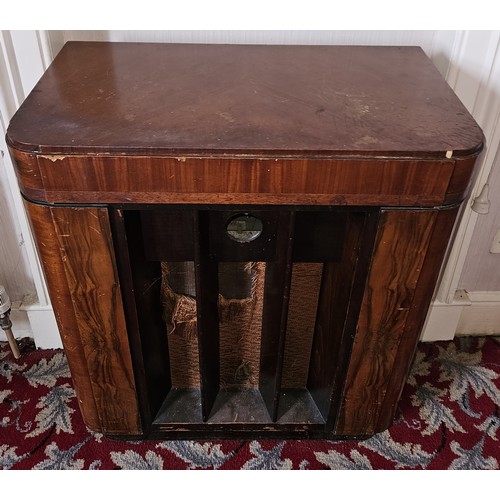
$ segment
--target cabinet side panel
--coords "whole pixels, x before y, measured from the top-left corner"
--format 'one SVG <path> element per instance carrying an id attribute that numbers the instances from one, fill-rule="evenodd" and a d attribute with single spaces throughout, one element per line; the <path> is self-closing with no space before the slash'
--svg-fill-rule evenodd
<path id="1" fill-rule="evenodd" d="M 403 336 L 432 232 L 437 215 L 437 211 L 395 210 L 382 213 L 369 276 L 365 291 L 347 375 L 344 394 L 335 433 L 339 435 L 369 435 L 374 433 L 388 387 L 388 383 L 395 364 L 399 345 Z"/>
<path id="2" fill-rule="evenodd" d="M 424 324 L 435 286 L 438 278 L 439 272 L 459 208 L 458 206 L 453 208 L 439 211 L 436 220 L 427 252 L 413 300 L 406 323 L 405 330 L 399 345 L 392 372 L 389 380 L 384 402 L 379 417 L 379 421 L 375 432 L 379 432 L 388 428 L 391 424 L 412 364 L 413 359 L 421 331 Z"/>
<path id="3" fill-rule="evenodd" d="M 58 242 L 53 224 L 50 207 L 24 202 L 29 214 L 39 253 L 44 270 L 50 296 L 71 374 L 79 405 L 84 421 L 89 428 L 95 431 L 102 431 L 98 411 L 94 397 L 90 375 L 87 366 L 83 345 L 79 333 L 78 325 L 68 284 Z"/>
<path id="4" fill-rule="evenodd" d="M 63 207 L 50 208 L 57 242 L 67 283 L 67 293 L 71 299 L 74 318 L 76 322 L 76 329 L 68 334 L 73 337 L 79 337 L 95 405 L 99 417 L 102 433 L 133 435 L 141 432 L 137 398 L 121 295 L 112 242 L 107 209 Z M 80 356 L 77 362 L 81 362 Z"/>

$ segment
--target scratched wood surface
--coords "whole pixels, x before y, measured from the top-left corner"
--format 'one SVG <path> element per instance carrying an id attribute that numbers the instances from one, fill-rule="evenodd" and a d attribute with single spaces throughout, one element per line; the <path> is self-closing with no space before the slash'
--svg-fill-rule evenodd
<path id="1" fill-rule="evenodd" d="M 471 176 L 473 161 L 483 146 L 482 131 L 424 53 L 417 47 L 275 46 L 105 43 L 74 42 L 66 45 L 12 119 L 5 137 L 16 162 L 22 192 L 32 200 L 60 203 L 210 203 L 413 206 L 433 206 L 464 200 Z M 454 174 L 456 160 L 471 157 L 471 162 L 459 163 Z"/>
<path id="2" fill-rule="evenodd" d="M 391 404 L 385 398 L 390 378 L 394 368 L 399 345 L 405 333 L 405 328 L 413 302 L 421 270 L 428 248 L 438 211 L 410 211 L 386 211 L 382 213 L 380 226 L 377 236 L 371 268 L 362 305 L 346 378 L 344 393 L 335 432 L 340 435 L 369 435 L 374 433 L 383 404 Z M 406 355 L 406 366 L 412 360 Z"/>
<path id="3" fill-rule="evenodd" d="M 477 151 L 483 141 L 481 131 L 465 108 L 421 49 L 417 47 L 307 46 L 249 45 L 151 44 L 89 42 L 69 42 L 60 52 L 13 119 L 8 134 L 10 145 L 25 151 L 62 154 L 91 153 L 202 154 L 252 153 L 261 154 L 349 154 L 379 156 L 389 155 L 443 158 L 448 150 L 459 156 Z"/>
<path id="4" fill-rule="evenodd" d="M 52 218 L 51 209 L 48 207 L 25 202 L 25 206 L 29 214 L 40 257 L 44 270 L 51 301 L 66 355 L 81 412 L 86 425 L 93 430 L 100 431 L 101 425 L 99 411 L 93 393 L 92 383 L 87 366 L 86 356 L 81 337 L 78 333 L 78 321 L 74 310 L 74 306 L 68 286 L 60 248 Z"/>
<path id="5" fill-rule="evenodd" d="M 312 206 L 384 207 L 376 235 L 361 231 L 366 263 L 376 241 L 365 289 L 363 271 L 356 278 L 358 294 L 348 302 L 334 280 L 353 271 L 355 262 L 329 276 L 331 296 L 340 300 L 344 309 L 360 311 L 359 319 L 347 313 L 348 329 L 334 323 L 328 304 L 323 304 L 319 325 L 346 333 L 357 326 L 351 352 L 351 337 L 337 345 L 325 334 L 319 339 L 327 351 L 338 352 L 333 380 L 327 364 L 312 369 L 311 388 L 329 387 L 320 409 L 330 425 L 334 408 L 339 410 L 334 433 L 340 436 L 367 435 L 384 429 L 391 422 L 457 211 L 438 208 L 463 202 L 474 180 L 474 164 L 483 144 L 483 133 L 423 52 L 417 47 L 274 46 L 89 43 L 68 43 L 14 116 L 6 134 L 22 193 L 29 199 L 54 205 L 43 207 L 27 204 L 84 418 L 89 427 L 110 434 L 141 434 L 139 401 L 151 421 L 168 385 L 167 366 L 159 367 L 163 355 L 150 358 L 156 367 L 136 387 L 128 337 L 121 294 L 131 294 L 130 275 L 120 286 L 107 208 L 80 208 L 75 205 L 103 204 L 132 210 L 154 205 L 235 205 Z M 203 382 L 205 420 L 217 395 L 218 361 L 213 343 L 217 336 L 213 321 L 201 318 L 202 363 L 211 375 Z M 263 396 L 275 417 L 281 374 L 281 347 L 272 345 L 272 362 L 262 367 L 269 373 L 270 389 Z M 275 421 L 267 431 L 322 436 L 326 429 L 313 422 L 302 429 Z M 236 423 L 210 427 L 220 438 L 241 430 L 243 436 L 254 436 L 259 427 L 239 428 Z M 142 338 L 131 344 L 144 356 L 164 341 L 142 342 L 149 329 L 135 321 Z M 204 256 L 199 254 L 198 278 L 204 287 L 214 276 Z M 175 423 L 164 422 L 158 427 L 170 437 L 183 435 Z M 213 311 L 214 291 L 208 287 L 211 298 L 198 299 L 202 310 Z M 117 252 L 120 269 L 129 269 L 127 252 Z M 202 435 L 208 425 L 200 421 L 191 436 Z M 138 274 L 150 277 L 149 264 Z M 126 296 L 128 308 L 137 302 Z M 156 391 L 149 386 L 166 383 Z M 284 311 L 278 300 L 275 310 Z"/>
<path id="6" fill-rule="evenodd" d="M 440 268 L 459 208 L 455 207 L 441 210 L 437 213 L 425 258 L 422 265 L 412 302 L 407 316 L 403 333 L 400 340 L 391 373 L 387 380 L 384 402 L 382 404 L 375 429 L 376 433 L 388 428 L 392 423 L 403 388 L 408 376 L 419 338 L 433 294 L 437 278 L 437 272 Z"/>
<path id="7" fill-rule="evenodd" d="M 74 382 L 83 407 L 87 425 L 95 430 L 111 434 L 138 434 L 141 430 L 135 386 L 118 278 L 115 263 L 107 210 L 101 209 L 66 207 L 49 208 L 28 204 L 44 263 L 44 267 L 68 360 L 74 372 Z"/>

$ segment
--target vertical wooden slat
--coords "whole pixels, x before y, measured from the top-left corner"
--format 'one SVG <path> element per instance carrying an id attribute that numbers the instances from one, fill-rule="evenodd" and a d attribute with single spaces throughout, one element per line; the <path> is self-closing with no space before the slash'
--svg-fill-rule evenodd
<path id="1" fill-rule="evenodd" d="M 325 262 L 312 349 L 308 382 L 307 386 L 324 419 L 331 426 L 337 410 L 355 328 L 363 294 L 363 288 L 376 230 L 377 213 L 354 212 L 348 215 L 342 256 L 339 262 Z"/>
<path id="2" fill-rule="evenodd" d="M 346 303 L 350 294 L 351 282 L 345 282 L 340 273 L 343 269 L 333 262 L 329 262 L 324 265 L 320 291 L 320 295 L 313 340 L 307 385 L 309 391 L 325 421 L 328 417 L 332 388 L 332 381 L 339 359 L 339 348 L 341 344 L 343 328 L 345 319 Z M 344 281 L 344 294 L 339 297 L 339 288 Z"/>
<path id="3" fill-rule="evenodd" d="M 264 299 L 262 327 L 260 365 L 259 388 L 268 411 L 273 421 L 278 420 L 278 406 L 283 364 L 284 346 L 287 322 L 292 266 L 293 240 L 295 211 L 279 211 L 276 241 L 276 257 L 274 261 L 267 263 L 264 290 Z"/>
<path id="4" fill-rule="evenodd" d="M 345 384 L 345 389 L 335 431 L 336 435 L 370 435 L 374 433 L 389 385 L 390 377 L 395 365 L 399 345 L 404 334 L 423 263 L 426 256 L 437 215 L 436 210 L 387 210 L 382 213 L 375 245 L 370 272 L 366 286 Z"/>
<path id="5" fill-rule="evenodd" d="M 160 408 L 171 386 L 166 327 L 162 314 L 160 299 L 161 295 L 161 268 L 158 262 L 148 261 L 145 255 L 142 231 L 138 212 L 109 209 L 111 226 L 115 245 L 115 251 L 130 345 L 135 378 L 144 426 L 149 425 Z"/>
<path id="6" fill-rule="evenodd" d="M 209 258 L 209 216 L 208 212 L 194 210 L 195 272 L 197 318 L 201 394 L 202 404 L 202 415 L 203 421 L 207 421 L 219 389 L 220 381 L 219 319 L 218 314 L 218 262 Z"/>

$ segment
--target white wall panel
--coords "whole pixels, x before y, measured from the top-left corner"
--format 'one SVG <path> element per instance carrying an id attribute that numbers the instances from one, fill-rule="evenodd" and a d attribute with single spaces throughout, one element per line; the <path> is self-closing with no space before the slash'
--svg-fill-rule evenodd
<path id="1" fill-rule="evenodd" d="M 489 199 L 491 204 L 488 214 L 482 214 L 478 215 L 464 264 L 458 287 L 467 291 L 490 292 L 500 292 L 500 254 L 491 254 L 489 250 L 495 234 L 500 227 L 500 74 L 500 35 L 498 31 L 482 33 L 472 32 L 472 36 L 476 37 L 480 43 L 482 38 L 486 38 L 482 46 L 488 48 L 489 57 L 478 57 L 478 54 L 485 54 L 487 50 L 470 55 L 472 67 L 468 68 L 469 80 L 477 79 L 477 75 L 480 71 L 485 77 L 474 105 L 473 114 L 481 125 L 485 134 L 486 147 L 483 156 L 483 168 L 478 183 L 476 196 L 485 184 L 489 184 Z M 490 44 L 485 43 L 488 33 L 490 37 Z M 484 68 L 477 67 L 483 62 Z"/>
<path id="2" fill-rule="evenodd" d="M 23 97 L 21 91 L 17 92 L 15 88 L 21 84 L 20 76 L 17 65 L 13 66 L 9 56 L 12 55 L 13 47 L 12 40 L 9 33 L 1 32 L 0 37 L 0 170 L 0 282 L 6 289 L 11 301 L 20 301 L 27 295 L 35 295 L 35 287 L 27 256 L 15 201 L 10 180 L 12 176 L 7 170 L 9 160 L 4 142 L 4 136 L 9 119 L 15 111 L 19 101 Z"/>
<path id="3" fill-rule="evenodd" d="M 44 72 L 44 62 L 40 55 L 40 47 L 37 31 L 28 31 L 12 30 L 10 34 L 14 51 L 15 51 L 17 64 L 23 96 L 27 96 Z"/>
<path id="4" fill-rule="evenodd" d="M 0 36 L 0 283 L 5 286 L 12 302 L 12 313 L 13 331 L 15 336 L 32 336 L 38 347 L 61 347 L 52 309 L 49 301 L 45 283 L 11 160 L 7 152 L 5 134 L 9 120 L 20 104 L 39 78 L 50 59 L 45 56 L 46 48 L 40 32 L 32 31 L 1 31 Z M 0 340 L 5 340 L 5 334 L 0 331 Z"/>
<path id="5" fill-rule="evenodd" d="M 153 30 L 68 31 L 54 31 L 49 33 L 54 55 L 60 50 L 65 42 L 70 40 L 140 42 L 199 43 L 286 44 L 365 45 L 413 45 L 420 46 L 431 58 L 444 76 L 448 69 L 451 52 L 455 38 L 455 31 L 409 30 L 405 31 L 385 30 L 338 31 L 332 30 L 289 30 L 285 31 L 259 30 Z"/>
<path id="6" fill-rule="evenodd" d="M 0 156 L 0 283 L 4 286 L 8 293 L 11 301 L 20 301 L 27 295 L 35 295 L 35 289 L 24 245 L 24 238 L 22 234 L 14 208 L 14 203 L 7 178 L 6 168 L 4 160 Z"/>
<path id="7" fill-rule="evenodd" d="M 500 291 L 500 254 L 491 254 L 489 250 L 495 234 L 500 227 L 500 154 L 497 153 L 489 181 L 489 188 L 490 210 L 488 215 L 479 215 L 467 256 L 465 261 L 463 273 L 458 286 L 468 291 L 474 291 L 493 292 Z"/>

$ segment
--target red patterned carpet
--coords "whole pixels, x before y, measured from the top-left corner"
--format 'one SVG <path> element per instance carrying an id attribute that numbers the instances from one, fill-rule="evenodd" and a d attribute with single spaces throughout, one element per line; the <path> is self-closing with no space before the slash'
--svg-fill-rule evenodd
<path id="1" fill-rule="evenodd" d="M 313 469 L 498 469 L 500 462 L 500 376 L 500 338 L 479 338 L 463 337 L 451 342 L 420 344 L 411 375 L 405 388 L 394 425 L 388 430 L 363 441 L 160 441 L 135 442 L 110 440 L 100 434 L 89 432 L 82 423 L 63 351 L 37 351 L 25 346 L 23 358 L 15 362 L 6 344 L 0 344 L 0 469 Z"/>

